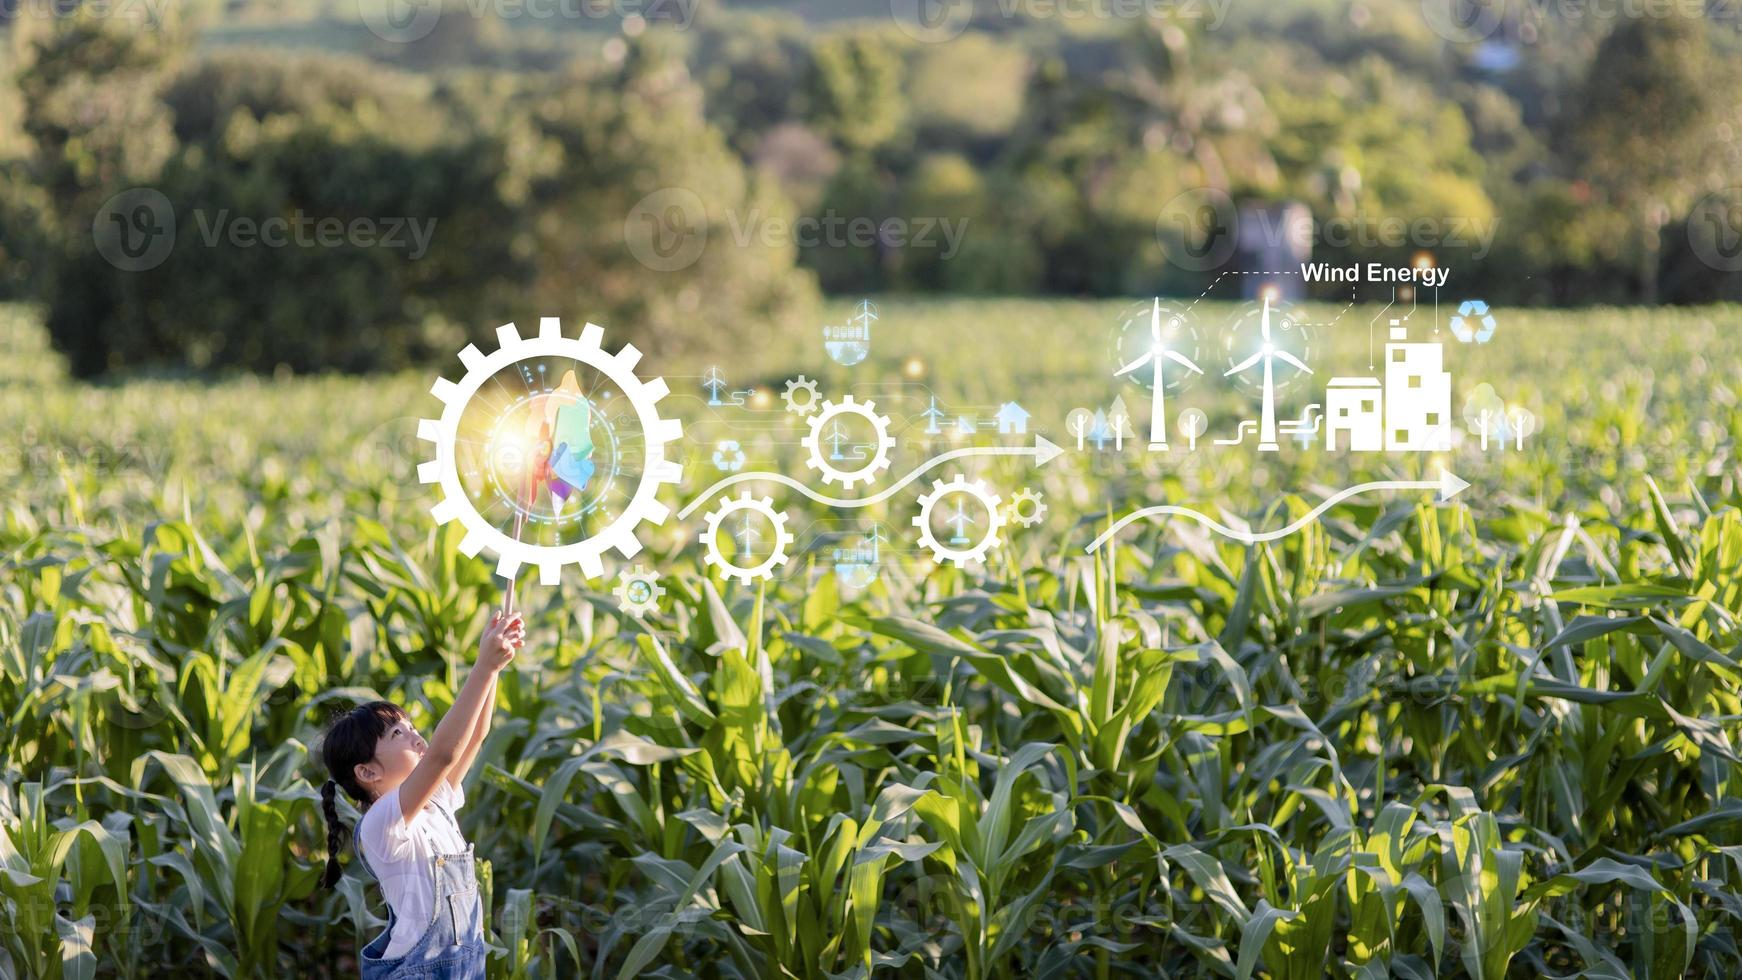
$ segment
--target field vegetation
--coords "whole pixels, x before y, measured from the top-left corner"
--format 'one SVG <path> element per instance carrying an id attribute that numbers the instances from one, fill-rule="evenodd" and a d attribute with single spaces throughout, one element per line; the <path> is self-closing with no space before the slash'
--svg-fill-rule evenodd
<path id="1" fill-rule="evenodd" d="M 620 613 L 605 581 L 522 586 L 531 640 L 505 680 L 462 823 L 485 860 L 491 976 L 933 977 L 1174 975 L 1291 977 L 1737 976 L 1742 863 L 1736 720 L 1742 709 L 1742 491 L 1734 449 L 1737 309 L 1505 311 L 1493 344 L 1447 346 L 1459 397 L 1484 380 L 1539 421 L 1524 450 L 1481 452 L 1472 437 L 1439 458 L 1286 451 L 1260 466 L 1248 449 L 1068 454 L 1038 472 L 1010 461 L 970 469 L 1006 494 L 1033 485 L 1051 508 L 1040 527 L 1010 530 L 983 570 L 935 569 L 906 544 L 911 493 L 866 514 L 830 514 L 777 487 L 766 488 L 804 533 L 786 574 L 754 590 L 704 574 L 693 520 L 643 535 L 668 593 L 660 613 L 639 622 Z M 325 852 L 314 747 L 326 717 L 355 698 L 391 697 L 427 727 L 449 704 L 500 584 L 428 518 L 414 420 L 435 410 L 426 375 L 69 383 L 31 308 L 4 310 L 0 419 L 7 433 L 0 546 L 0 976 L 161 976 L 169 963 L 221 976 L 343 976 L 384 919 L 378 892 L 353 860 L 337 893 L 314 887 Z M 812 334 L 773 337 L 729 370 L 770 392 L 801 371 L 899 415 L 896 475 L 935 452 L 915 422 L 929 392 L 951 407 L 1022 397 L 1036 429 L 1065 444 L 1064 413 L 1143 392 L 1113 387 L 1103 341 L 1123 302 L 889 300 L 870 362 L 851 369 L 826 364 Z M 1413 492 L 1359 496 L 1293 538 L 1248 548 L 1175 521 L 1133 527 L 1099 560 L 1082 548 L 1111 515 L 1164 499 L 1270 527 L 1361 478 L 1418 478 L 1443 464 L 1473 484 L 1450 504 Z M 650 350 L 692 438 L 681 504 L 714 479 L 703 447 L 733 419 L 702 407 L 698 364 Z M 875 519 L 896 530 L 898 554 L 868 590 L 845 591 L 826 567 L 828 534 Z M 1363 373 L 1371 307 L 1327 308 L 1319 375 Z M 798 472 L 798 423 L 774 402 L 746 447 L 755 467 Z M 1247 406 L 1207 383 L 1187 394 L 1221 434 Z M 1196 311 L 1213 323 L 1234 308 L 1208 299 Z"/>

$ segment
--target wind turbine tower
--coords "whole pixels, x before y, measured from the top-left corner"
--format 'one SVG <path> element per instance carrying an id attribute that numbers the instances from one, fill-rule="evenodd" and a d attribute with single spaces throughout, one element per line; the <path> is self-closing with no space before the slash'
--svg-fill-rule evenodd
<path id="1" fill-rule="evenodd" d="M 1290 353 L 1277 347 L 1273 342 L 1270 324 L 1270 298 L 1267 292 L 1264 297 L 1261 325 L 1262 346 L 1255 354 L 1228 370 L 1224 376 L 1231 376 L 1262 362 L 1262 401 L 1258 451 L 1280 451 L 1276 435 L 1274 375 L 1274 360 L 1281 360 L 1308 374 L 1312 373 L 1306 364 Z"/>
<path id="2" fill-rule="evenodd" d="M 1187 357 L 1167 347 L 1162 337 L 1159 297 L 1152 301 L 1151 322 L 1151 345 L 1148 351 L 1116 372 L 1115 378 L 1133 372 L 1147 364 L 1151 366 L 1153 379 L 1150 432 L 1148 448 L 1152 451 L 1167 451 L 1165 395 L 1164 358 L 1175 361 L 1194 373 L 1203 374 L 1202 370 Z M 1179 320 L 1175 319 L 1171 325 L 1177 326 Z"/>

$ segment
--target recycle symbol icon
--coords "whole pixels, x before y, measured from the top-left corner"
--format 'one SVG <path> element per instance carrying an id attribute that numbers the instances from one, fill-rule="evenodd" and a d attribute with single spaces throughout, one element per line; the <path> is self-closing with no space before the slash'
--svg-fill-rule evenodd
<path id="1" fill-rule="evenodd" d="M 1451 318 L 1450 327 L 1455 337 L 1462 343 L 1487 343 L 1493 336 L 1497 325 L 1494 317 L 1490 314 L 1488 305 L 1483 300 L 1465 300 L 1459 307 L 1457 313 Z"/>
<path id="2" fill-rule="evenodd" d="M 714 466 L 724 472 L 736 472 L 744 466 L 746 458 L 737 440 L 727 439 L 718 443 L 712 457 Z"/>

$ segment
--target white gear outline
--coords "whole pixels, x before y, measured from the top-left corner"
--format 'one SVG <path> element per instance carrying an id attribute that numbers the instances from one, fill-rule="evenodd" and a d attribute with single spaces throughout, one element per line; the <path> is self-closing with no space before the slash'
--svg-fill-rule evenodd
<path id="1" fill-rule="evenodd" d="M 659 485 L 681 481 L 682 465 L 666 458 L 666 445 L 682 438 L 682 422 L 658 415 L 658 403 L 669 391 L 664 379 L 656 377 L 643 381 L 633 371 L 642 354 L 630 343 L 614 355 L 602 349 L 603 327 L 587 322 L 579 338 L 564 338 L 559 317 L 541 317 L 538 336 L 523 339 L 512 321 L 497 328 L 498 349 L 487 356 L 471 343 L 458 354 L 467 371 L 458 383 L 438 377 L 430 390 L 445 406 L 440 419 L 420 419 L 418 437 L 435 445 L 436 457 L 417 466 L 420 482 L 439 484 L 443 495 L 430 512 L 439 525 L 458 520 L 466 532 L 458 548 L 469 557 L 487 549 L 498 557 L 496 574 L 512 580 L 524 564 L 538 565 L 542 585 L 559 584 L 563 566 L 576 563 L 589 581 L 603 575 L 603 552 L 614 547 L 626 559 L 642 550 L 634 531 L 643 521 L 661 525 L 671 511 L 657 499 Z M 593 368 L 621 390 L 635 411 L 645 443 L 642 474 L 630 499 L 608 525 L 586 539 L 562 545 L 539 545 L 516 540 L 486 521 L 461 484 L 455 451 L 461 417 L 473 396 L 496 373 L 514 363 L 533 357 L 568 358 Z"/>
<path id="2" fill-rule="evenodd" d="M 1044 494 L 1025 487 L 1012 497 L 1009 510 L 1009 517 L 1015 523 L 1025 528 L 1030 528 L 1040 523 L 1048 509 L 1043 499 Z M 1025 502 L 1033 505 L 1033 511 L 1025 517 L 1022 512 L 1022 506 Z"/>
<path id="3" fill-rule="evenodd" d="M 790 379 L 785 382 L 785 390 L 782 395 L 787 411 L 802 416 L 807 416 L 817 410 L 820 398 L 817 382 L 801 374 L 795 379 Z M 795 401 L 794 395 L 799 389 L 809 392 L 809 399 L 801 404 Z"/>
<path id="4" fill-rule="evenodd" d="M 1001 506 L 1001 498 L 979 480 L 971 480 L 959 475 L 948 481 L 934 480 L 932 491 L 919 498 L 920 512 L 911 523 L 920 529 L 920 543 L 931 551 L 935 560 L 940 563 L 948 561 L 962 568 L 969 562 L 984 563 L 987 552 L 1000 541 L 998 534 L 1005 522 Z M 959 549 L 950 547 L 937 540 L 932 531 L 931 514 L 933 507 L 946 496 L 956 492 L 964 492 L 976 498 L 988 512 L 988 526 L 982 539 L 972 547 Z"/>
<path id="5" fill-rule="evenodd" d="M 737 578 L 747 584 L 759 579 L 772 578 L 774 568 L 789 561 L 786 549 L 794 542 L 794 536 L 786 530 L 787 515 L 774 509 L 771 497 L 755 499 L 747 489 L 736 499 L 723 499 L 717 508 L 704 516 L 706 526 L 700 537 L 705 549 L 704 562 L 717 568 L 725 578 Z M 775 544 L 768 557 L 758 564 L 748 568 L 736 565 L 726 559 L 719 549 L 717 538 L 719 526 L 727 516 L 744 510 L 755 511 L 768 519 L 775 529 Z"/>
<path id="6" fill-rule="evenodd" d="M 824 400 L 820 412 L 808 419 L 809 431 L 801 442 L 808 452 L 807 465 L 819 471 L 825 483 L 838 483 L 850 491 L 860 481 L 869 482 L 880 471 L 888 468 L 890 464 L 889 454 L 896 440 L 889 434 L 890 418 L 875 413 L 875 402 L 856 403 L 852 395 L 845 395 L 840 403 Z M 844 470 L 834 467 L 824 458 L 820 448 L 820 434 L 824 424 L 833 417 L 845 414 L 853 415 L 866 419 L 874 429 L 876 450 L 865 466 L 852 470 Z"/>
<path id="7" fill-rule="evenodd" d="M 658 584 L 658 574 L 650 571 L 644 566 L 638 564 L 620 573 L 618 583 L 613 592 L 622 611 L 633 616 L 644 617 L 658 611 L 658 600 L 666 594 L 666 590 Z M 649 589 L 649 596 L 644 600 L 636 600 L 629 597 L 629 590 L 636 584 L 646 585 Z"/>

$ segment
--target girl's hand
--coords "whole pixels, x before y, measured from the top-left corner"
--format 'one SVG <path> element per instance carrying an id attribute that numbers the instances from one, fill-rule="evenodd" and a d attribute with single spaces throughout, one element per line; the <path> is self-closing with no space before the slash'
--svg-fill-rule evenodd
<path id="1" fill-rule="evenodd" d="M 510 614 L 496 609 L 480 641 L 478 665 L 495 673 L 503 669 L 512 661 L 518 649 L 524 644 L 525 630 L 524 620 L 519 612 Z"/>

